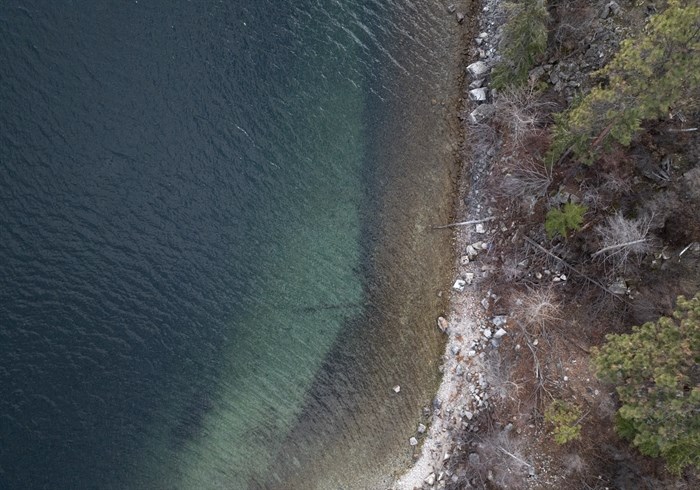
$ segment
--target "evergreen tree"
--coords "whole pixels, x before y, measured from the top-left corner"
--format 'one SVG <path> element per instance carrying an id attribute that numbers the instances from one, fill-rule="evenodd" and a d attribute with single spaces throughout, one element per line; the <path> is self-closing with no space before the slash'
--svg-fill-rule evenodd
<path id="1" fill-rule="evenodd" d="M 545 0 L 521 0 L 517 3 L 506 3 L 506 9 L 508 17 L 503 29 L 503 39 L 500 46 L 502 54 L 502 61 L 495 67 L 492 79 L 492 87 L 500 89 L 509 86 L 519 86 L 524 85 L 528 78 L 529 72 L 544 54 L 547 48 L 548 24 L 550 19 Z"/>
<path id="2" fill-rule="evenodd" d="M 593 361 L 599 377 L 615 384 L 621 405 L 617 413 L 616 424 L 617 430 L 644 454 L 651 456 L 663 456 L 671 472 L 678 473 L 687 466 L 693 466 L 700 471 L 700 292 L 695 297 L 689 300 L 679 296 L 673 318 L 661 317 L 657 321 L 634 327 L 631 334 L 607 335 L 607 343 L 600 349 L 594 352 Z"/>
<path id="3" fill-rule="evenodd" d="M 659 14 L 652 16 L 643 30 L 637 35 L 625 40 L 611 62 L 597 74 L 608 78 L 608 85 L 597 87 L 556 120 L 553 143 L 548 160 L 550 164 L 555 162 L 570 148 L 577 157 L 586 162 L 592 162 L 599 148 L 612 140 L 627 146 L 639 130 L 643 121 L 664 117 L 672 110 L 695 110 L 700 107 L 700 3 L 696 0 L 669 0 L 667 8 Z"/>

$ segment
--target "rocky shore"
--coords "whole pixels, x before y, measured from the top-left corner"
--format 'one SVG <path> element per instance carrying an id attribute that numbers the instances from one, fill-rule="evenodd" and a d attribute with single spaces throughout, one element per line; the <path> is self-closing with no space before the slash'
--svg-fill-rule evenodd
<path id="1" fill-rule="evenodd" d="M 460 118 L 464 122 L 462 167 L 456 213 L 459 220 L 433 233 L 454 233 L 457 260 L 450 301 L 450 311 L 437 319 L 436 326 L 448 337 L 441 368 L 443 380 L 430 408 L 430 421 L 429 428 L 419 424 L 415 438 L 411 438 L 410 444 L 421 444 L 420 455 L 413 466 L 392 487 L 397 490 L 412 490 L 418 488 L 442 488 L 460 481 L 465 475 L 451 472 L 449 461 L 454 453 L 466 451 L 463 434 L 479 432 L 479 414 L 489 407 L 489 386 L 484 362 L 488 352 L 499 347 L 502 338 L 508 334 L 507 316 L 496 313 L 499 298 L 482 285 L 493 269 L 485 259 L 491 254 L 494 235 L 505 225 L 491 212 L 486 178 L 495 151 L 487 145 L 474 144 L 468 126 L 489 112 L 490 105 L 482 103 L 488 99 L 488 88 L 485 83 L 485 77 L 496 54 L 496 49 L 491 40 L 496 39 L 498 27 L 499 0 L 483 1 L 478 19 L 472 25 L 470 54 L 473 60 L 466 69 L 464 93 Z M 459 22 L 464 18 L 449 5 L 448 11 L 455 14 Z"/>
<path id="2" fill-rule="evenodd" d="M 392 487 L 397 490 L 406 490 L 454 487 L 467 488 L 471 485 L 463 462 L 472 467 L 497 464 L 497 461 L 485 462 L 478 453 L 469 451 L 472 444 L 464 434 L 478 435 L 486 418 L 480 416 L 488 409 L 491 396 L 490 381 L 501 382 L 495 378 L 489 358 L 497 356 L 502 341 L 509 333 L 509 312 L 500 306 L 498 295 L 488 289 L 488 278 L 499 270 L 502 252 L 497 245 L 510 241 L 514 226 L 498 216 L 496 201 L 497 189 L 491 189 L 494 180 L 489 177 L 498 157 L 497 149 L 501 143 L 493 133 L 483 135 L 483 124 L 497 112 L 493 100 L 499 97 L 488 85 L 488 74 L 499 59 L 498 46 L 505 17 L 504 4 L 499 0 L 483 0 L 477 18 L 470 25 L 469 63 L 466 67 L 461 111 L 459 117 L 463 124 L 462 167 L 456 211 L 457 222 L 434 232 L 454 233 L 456 264 L 449 311 L 437 320 L 437 327 L 448 336 L 442 367 L 443 379 L 429 413 L 430 423 L 427 428 L 421 424 L 409 444 L 420 445 L 420 454 L 414 465 Z M 574 55 L 562 62 L 552 61 L 536 67 L 529 75 L 533 83 L 540 81 L 550 85 L 567 100 L 571 100 L 589 72 L 602 66 L 611 56 L 624 34 L 622 29 L 613 23 L 612 17 L 620 13 L 616 2 L 604 3 L 602 12 L 592 23 L 590 33 Z M 533 476 L 534 468 L 514 455 L 504 452 L 500 457 L 514 459 L 524 473 Z M 554 273 L 552 281 L 567 281 L 566 274 Z M 463 17 L 449 5 L 448 12 L 453 13 L 461 24 Z M 459 454 L 459 461 L 452 461 Z"/>

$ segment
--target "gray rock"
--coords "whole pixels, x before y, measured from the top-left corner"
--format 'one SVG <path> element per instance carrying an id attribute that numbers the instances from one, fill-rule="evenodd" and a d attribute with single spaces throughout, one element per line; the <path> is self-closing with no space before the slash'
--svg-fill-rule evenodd
<path id="1" fill-rule="evenodd" d="M 479 464 L 480 462 L 480 457 L 478 453 L 470 453 L 468 457 L 469 461 L 470 464 L 475 466 Z"/>
<path id="2" fill-rule="evenodd" d="M 619 14 L 621 9 L 620 5 L 615 2 L 616 1 L 612 1 L 605 5 L 601 13 L 600 17 L 603 19 Z"/>
<path id="3" fill-rule="evenodd" d="M 467 245 L 466 252 L 468 256 L 471 260 L 473 260 L 477 257 L 478 253 L 476 248 L 475 247 L 471 245 Z"/>
<path id="4" fill-rule="evenodd" d="M 473 77 L 479 77 L 487 73 L 489 69 L 485 62 L 480 61 L 471 64 L 467 66 L 467 70 L 469 74 Z"/>
<path id="5" fill-rule="evenodd" d="M 534 82 L 540 79 L 545 73 L 545 69 L 541 66 L 538 66 L 529 72 L 529 80 L 533 82 Z"/>
<path id="6" fill-rule="evenodd" d="M 482 223 L 478 223 L 475 227 L 475 232 L 481 234 L 487 233 L 486 232 L 486 230 L 483 224 Z"/>
<path id="7" fill-rule="evenodd" d="M 455 13 L 456 9 L 456 6 L 453 4 L 449 4 L 447 7 L 447 9 L 448 13 L 452 14 Z"/>
<path id="8" fill-rule="evenodd" d="M 460 347 L 458 345 L 454 345 L 451 347 L 451 351 L 454 356 L 458 355 L 460 351 Z"/>
<path id="9" fill-rule="evenodd" d="M 477 124 L 492 116 L 495 112 L 495 108 L 490 104 L 482 104 L 469 114 L 469 119 L 472 124 Z"/>
<path id="10" fill-rule="evenodd" d="M 473 283 L 474 277 L 474 273 L 469 272 L 471 273 L 465 273 L 465 281 L 467 285 L 471 285 Z"/>
<path id="11" fill-rule="evenodd" d="M 473 413 L 470 411 L 466 411 L 465 410 L 464 415 L 468 420 L 471 420 L 473 417 Z"/>
<path id="12" fill-rule="evenodd" d="M 430 486 L 433 486 L 435 482 L 436 478 L 436 477 L 435 473 L 431 473 L 425 480 L 425 483 Z"/>
<path id="13" fill-rule="evenodd" d="M 470 100 L 478 102 L 486 101 L 487 99 L 487 95 L 488 93 L 486 88 L 482 87 L 474 89 L 473 89 L 469 91 L 469 96 Z"/>
<path id="14" fill-rule="evenodd" d="M 466 281 L 461 279 L 457 279 L 453 285 L 453 289 L 454 289 L 461 292 L 464 291 L 465 285 L 466 285 Z"/>
<path id="15" fill-rule="evenodd" d="M 483 78 L 479 78 L 470 83 L 469 88 L 472 89 L 479 88 L 483 86 L 485 79 Z"/>
<path id="16" fill-rule="evenodd" d="M 417 432 L 420 434 L 426 433 L 425 432 L 427 428 L 424 424 L 421 423 L 418 425 Z"/>
<path id="17" fill-rule="evenodd" d="M 456 12 L 456 19 L 459 24 L 462 24 L 465 18 L 464 14 L 458 12 L 457 14 Z"/>
<path id="18" fill-rule="evenodd" d="M 628 291 L 627 284 L 623 278 L 619 278 L 610 285 L 609 284 L 607 290 L 613 294 L 620 295 L 625 295 Z"/>
<path id="19" fill-rule="evenodd" d="M 492 319 L 492 324 L 493 322 L 494 326 L 499 327 L 506 324 L 507 322 L 507 316 L 505 315 L 497 315 L 499 316 L 494 316 Z"/>
<path id="20" fill-rule="evenodd" d="M 441 332 L 445 333 L 449 325 L 448 321 L 443 317 L 441 315 L 437 320 L 437 325 Z"/>
<path id="21" fill-rule="evenodd" d="M 490 338 L 492 337 L 492 333 L 491 329 L 487 328 L 483 331 L 483 333 L 486 338 Z"/>

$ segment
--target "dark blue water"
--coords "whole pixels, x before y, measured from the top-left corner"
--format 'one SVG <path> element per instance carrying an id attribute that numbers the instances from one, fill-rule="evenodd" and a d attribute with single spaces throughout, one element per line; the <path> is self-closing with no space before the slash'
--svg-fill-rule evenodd
<path id="1" fill-rule="evenodd" d="M 447 218 L 451 177 L 445 122 L 455 35 L 440 3 L 318 0 L 63 2 L 9 0 L 0 7 L 0 488 L 195 488 L 300 487 L 294 479 L 311 473 L 320 483 L 338 462 L 313 463 L 313 455 L 348 443 L 348 434 L 365 444 L 375 433 L 377 450 L 400 448 L 437 381 L 434 356 L 441 346 L 431 323 L 441 303 L 436 294 L 450 258 L 413 260 L 445 241 L 427 236 L 425 226 Z M 402 399 L 384 399 L 400 373 L 409 373 Z M 352 488 L 351 476 L 326 480 Z M 357 408 L 376 405 L 377 420 Z M 387 406 L 396 420 L 387 425 Z"/>

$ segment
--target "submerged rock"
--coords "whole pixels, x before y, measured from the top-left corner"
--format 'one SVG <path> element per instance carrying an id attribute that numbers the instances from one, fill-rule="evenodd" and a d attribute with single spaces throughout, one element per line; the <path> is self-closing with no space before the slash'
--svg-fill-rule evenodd
<path id="1" fill-rule="evenodd" d="M 440 331 L 444 333 L 446 332 L 449 325 L 448 321 L 443 317 L 441 315 L 437 320 L 437 324 Z"/>

